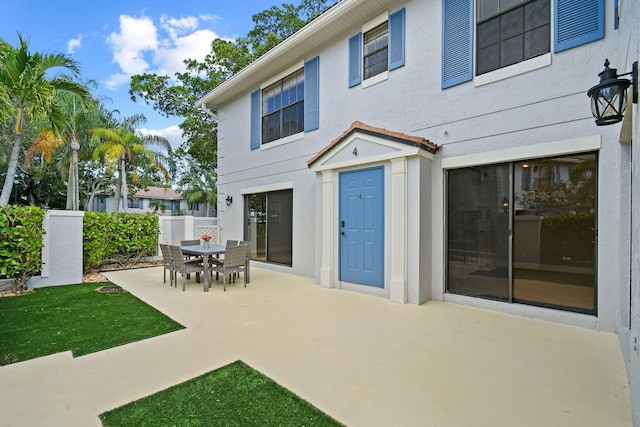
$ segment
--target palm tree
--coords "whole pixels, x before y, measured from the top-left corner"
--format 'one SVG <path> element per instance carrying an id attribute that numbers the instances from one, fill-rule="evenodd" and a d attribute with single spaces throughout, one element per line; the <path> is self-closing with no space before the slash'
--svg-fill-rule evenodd
<path id="1" fill-rule="evenodd" d="M 62 112 L 55 100 L 59 90 L 74 93 L 83 98 L 88 98 L 90 94 L 87 88 L 66 78 L 55 77 L 49 78 L 47 72 L 53 68 L 61 67 L 69 71 L 76 77 L 79 73 L 79 67 L 75 61 L 63 54 L 54 54 L 30 53 L 27 41 L 18 33 L 19 47 L 14 47 L 0 38 L 0 115 L 0 122 L 10 117 L 15 121 L 12 150 L 2 191 L 0 195 L 0 206 L 6 206 L 9 201 L 18 164 L 22 139 L 23 125 L 26 117 L 35 119 L 42 118 L 48 118 L 51 123 L 52 129 L 57 135 L 62 118 Z"/>
<path id="2" fill-rule="evenodd" d="M 153 208 L 152 209 L 151 213 L 155 214 L 159 212 L 163 215 L 166 211 L 166 206 L 163 200 L 157 199 L 155 199 L 149 202 L 149 208 Z"/>
<path id="3" fill-rule="evenodd" d="M 66 119 L 62 124 L 60 137 L 68 148 L 59 165 L 61 176 L 68 176 L 66 210 L 80 210 L 79 167 L 79 160 L 81 147 L 85 152 L 90 148 L 86 146 L 90 140 L 90 129 L 99 126 L 103 116 L 103 110 L 95 100 L 86 100 L 72 93 L 60 93 L 59 98 L 60 103 L 65 112 Z"/>
<path id="4" fill-rule="evenodd" d="M 118 212 L 121 196 L 123 200 L 123 211 L 127 210 L 128 189 L 127 184 L 127 163 L 131 164 L 134 180 L 138 162 L 147 162 L 151 163 L 164 174 L 165 182 L 168 183 L 170 179 L 169 173 L 164 165 L 166 156 L 147 147 L 153 143 L 168 151 L 171 149 L 169 142 L 161 137 L 141 134 L 133 129 L 134 124 L 144 120 L 144 116 L 138 115 L 126 119 L 122 125 L 116 128 L 97 128 L 93 130 L 92 141 L 98 144 L 93 153 L 95 159 L 102 159 L 109 170 L 117 170 L 117 182 L 114 195 L 115 201 L 113 212 Z"/>
<path id="5" fill-rule="evenodd" d="M 202 176 L 191 179 L 193 180 L 189 183 L 189 187 L 184 190 L 182 194 L 187 201 L 189 205 L 193 205 L 195 203 L 206 203 L 207 209 L 207 216 L 210 216 L 210 209 L 212 205 L 215 205 L 217 197 L 217 191 L 216 174 L 209 172 L 205 172 Z"/>

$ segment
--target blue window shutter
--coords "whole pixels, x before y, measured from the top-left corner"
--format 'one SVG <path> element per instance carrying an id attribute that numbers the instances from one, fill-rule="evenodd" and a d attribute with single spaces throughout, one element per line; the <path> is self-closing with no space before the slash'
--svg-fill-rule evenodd
<path id="1" fill-rule="evenodd" d="M 361 83 L 362 42 L 362 33 L 358 33 L 349 39 L 348 68 L 348 79 L 349 87 L 355 86 Z"/>
<path id="2" fill-rule="evenodd" d="M 319 56 L 316 57 L 306 62 L 304 66 L 304 86 L 305 90 L 304 99 L 304 131 L 307 132 L 319 128 Z"/>
<path id="3" fill-rule="evenodd" d="M 388 25 L 389 31 L 389 70 L 393 70 L 405 65 L 405 8 L 403 8 L 389 15 L 389 21 Z"/>
<path id="4" fill-rule="evenodd" d="M 251 107 L 250 130 L 250 146 L 251 150 L 260 148 L 261 142 L 260 127 L 261 116 L 260 101 L 261 103 L 260 89 L 259 89 L 251 93 Z"/>
<path id="5" fill-rule="evenodd" d="M 442 0 L 443 23 L 442 28 L 442 89 L 472 80 L 473 76 L 473 27 L 474 23 L 473 6 L 474 0 Z"/>
<path id="6" fill-rule="evenodd" d="M 591 42 L 600 39 L 604 37 L 604 0 L 554 0 L 555 31 L 554 32 L 554 52 L 558 52 Z"/>

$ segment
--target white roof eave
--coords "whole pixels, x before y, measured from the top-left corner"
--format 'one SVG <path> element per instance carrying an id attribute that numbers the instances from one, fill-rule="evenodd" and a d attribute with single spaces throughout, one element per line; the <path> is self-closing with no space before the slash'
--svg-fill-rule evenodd
<path id="1" fill-rule="evenodd" d="M 390 0 L 342 0 L 302 28 L 217 87 L 196 101 L 196 108 L 204 106 L 215 109 L 237 96 L 257 88 L 262 82 L 285 69 L 291 64 L 301 60 L 308 59 L 309 53 L 323 44 L 339 36 L 356 25 L 363 23 L 379 14 L 388 7 Z"/>

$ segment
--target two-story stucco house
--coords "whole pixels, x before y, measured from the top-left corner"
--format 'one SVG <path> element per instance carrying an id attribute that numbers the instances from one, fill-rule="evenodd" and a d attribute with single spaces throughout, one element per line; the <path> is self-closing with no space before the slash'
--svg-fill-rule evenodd
<path id="1" fill-rule="evenodd" d="M 315 278 L 318 285 L 366 293 L 401 303 L 421 304 L 431 298 L 618 333 L 631 373 L 638 370 L 639 301 L 640 215 L 632 208 L 640 197 L 639 168 L 630 161 L 639 149 L 628 141 L 638 139 L 638 105 L 630 103 L 623 124 L 595 126 L 586 91 L 597 83 L 606 57 L 621 75 L 638 60 L 640 8 L 633 1 L 601 0 L 401 0 L 343 0 L 198 101 L 199 106 L 216 112 L 218 119 L 218 194 L 234 203 L 218 205 L 225 238 L 251 240 L 255 245 L 254 258 L 265 266 Z M 638 374 L 631 374 L 632 384 L 638 384 Z"/>

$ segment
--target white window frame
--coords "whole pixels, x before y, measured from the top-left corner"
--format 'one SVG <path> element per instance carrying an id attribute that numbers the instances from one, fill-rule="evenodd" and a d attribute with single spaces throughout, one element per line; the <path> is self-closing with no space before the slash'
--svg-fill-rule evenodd
<path id="1" fill-rule="evenodd" d="M 389 64 L 387 64 L 387 70 L 365 80 L 364 77 L 364 39 L 365 33 L 384 23 L 389 21 L 389 13 L 386 11 L 372 20 L 364 24 L 361 29 L 362 37 L 361 42 L 363 45 L 361 48 L 361 59 L 362 65 L 360 70 L 362 82 L 362 87 L 365 88 L 372 86 L 388 79 L 389 77 Z"/>
<path id="2" fill-rule="evenodd" d="M 262 120 L 262 93 L 264 89 L 300 70 L 304 70 L 304 61 L 300 61 L 278 74 L 262 83 L 260 86 L 260 120 Z M 262 140 L 262 132 L 260 135 L 260 150 L 266 150 L 299 140 L 304 139 L 304 129 L 303 131 L 275 140 L 269 142 L 265 144 Z"/>
<path id="3" fill-rule="evenodd" d="M 549 1 L 550 13 L 550 52 L 533 58 L 528 59 L 518 63 L 479 75 L 476 75 L 477 47 L 477 29 L 478 23 L 477 12 L 477 0 L 474 0 L 473 29 L 473 78 L 474 86 L 478 87 L 495 82 L 526 73 L 552 65 L 552 55 L 555 26 L 555 17 L 553 11 L 553 0 Z"/>

